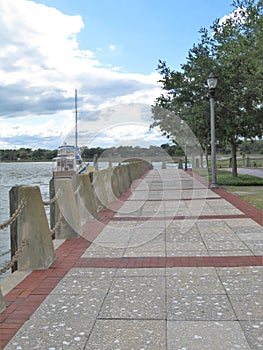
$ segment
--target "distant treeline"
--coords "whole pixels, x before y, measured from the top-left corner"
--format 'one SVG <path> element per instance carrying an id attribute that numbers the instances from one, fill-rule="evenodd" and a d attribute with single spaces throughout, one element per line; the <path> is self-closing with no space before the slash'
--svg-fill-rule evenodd
<path id="1" fill-rule="evenodd" d="M 81 147 L 81 152 L 83 160 L 92 160 L 95 156 L 102 157 L 105 151 L 105 156 L 113 155 L 111 156 L 131 157 L 152 156 L 159 156 L 164 154 L 164 150 L 170 155 L 174 155 L 177 148 L 177 155 L 183 154 L 179 146 L 170 146 L 167 144 L 160 147 L 156 146 L 150 146 L 149 148 L 145 148 L 128 146 L 124 146 L 108 148 L 94 147 L 95 148 Z M 30 148 L 21 148 L 19 149 L 0 149 L 0 155 L 1 161 L 47 161 L 51 160 L 57 156 L 57 150 L 42 149 L 33 150 Z"/>
<path id="2" fill-rule="evenodd" d="M 145 148 L 129 146 L 124 146 L 108 148 L 94 147 L 96 148 L 81 147 L 81 153 L 84 160 L 92 160 L 96 154 L 99 157 L 103 155 L 104 151 L 107 157 L 110 153 L 113 157 L 117 155 L 123 157 L 134 157 L 149 156 L 147 157 L 161 156 L 164 154 L 164 150 L 170 156 L 183 156 L 184 152 L 180 146 L 175 144 L 171 145 L 167 143 L 160 146 L 150 146 L 149 148 Z M 49 161 L 56 157 L 57 153 L 57 150 L 41 149 L 32 150 L 31 148 L 22 148 L 18 149 L 0 149 L 0 157 L 1 161 Z M 238 149 L 241 153 L 250 154 L 263 154 L 263 140 L 258 140 L 254 141 L 245 141 L 241 142 Z M 230 153 L 230 149 L 218 145 L 217 152 L 220 153 Z"/>

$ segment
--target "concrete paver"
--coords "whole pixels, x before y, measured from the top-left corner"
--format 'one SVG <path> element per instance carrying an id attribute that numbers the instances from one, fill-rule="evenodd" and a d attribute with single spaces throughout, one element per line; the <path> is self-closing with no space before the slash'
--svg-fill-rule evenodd
<path id="1" fill-rule="evenodd" d="M 260 212 L 237 200 L 237 206 L 233 206 L 235 197 L 221 196 L 225 193 L 220 190 L 213 191 L 206 189 L 204 184 L 192 178 L 187 172 L 170 170 L 153 170 L 134 187 L 130 196 L 119 209 L 108 213 L 103 225 L 95 223 L 87 224 L 85 236 L 92 237 L 91 243 L 83 239 L 67 241 L 59 248 L 60 257 L 47 272 L 35 271 L 5 297 L 10 303 L 7 309 L 13 305 L 15 314 L 6 312 L 1 316 L 6 329 L 20 310 L 21 319 L 26 319 L 15 330 L 19 329 L 6 346 L 6 350 L 23 349 L 47 349 L 51 350 L 66 349 L 136 349 L 217 350 L 236 349 L 251 350 L 263 348 L 263 248 L 263 227 L 260 223 Z M 33 311 L 25 315 L 24 307 L 34 298 L 40 300 Z M 43 281 L 35 281 L 37 276 Z"/>

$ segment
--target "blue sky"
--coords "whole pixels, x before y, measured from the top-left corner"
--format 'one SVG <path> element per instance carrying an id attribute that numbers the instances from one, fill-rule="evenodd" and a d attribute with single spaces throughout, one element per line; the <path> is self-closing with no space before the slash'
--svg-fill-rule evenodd
<path id="1" fill-rule="evenodd" d="M 127 139 L 140 141 L 146 135 L 148 144 L 159 144 L 165 142 L 157 130 L 149 133 L 148 128 L 152 117 L 136 113 L 128 119 L 126 113 L 119 115 L 107 111 L 124 104 L 129 112 L 134 104 L 150 106 L 161 91 L 158 82 L 159 77 L 156 70 L 159 59 L 166 61 L 171 68 L 179 70 L 181 64 L 185 62 L 189 49 L 199 40 L 199 28 L 204 27 L 209 28 L 213 21 L 231 13 L 231 0 L 190 0 L 186 1 L 168 0 L 36 0 L 1 0 L 0 5 L 0 68 L 2 80 L 0 88 L 0 148 L 57 148 L 70 134 L 74 125 L 74 90 L 78 89 L 79 118 L 86 121 L 86 136 L 83 140 L 88 146 L 99 145 L 104 146 L 111 145 L 111 139 L 119 142 L 120 126 L 126 123 L 134 123 L 135 128 L 130 128 L 130 137 L 125 133 Z M 103 133 L 110 129 L 109 137 Z"/>

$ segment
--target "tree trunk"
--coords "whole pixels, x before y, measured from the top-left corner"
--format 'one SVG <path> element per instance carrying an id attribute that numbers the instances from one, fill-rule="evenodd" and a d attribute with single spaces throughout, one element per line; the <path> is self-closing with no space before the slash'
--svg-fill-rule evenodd
<path id="1" fill-rule="evenodd" d="M 236 155 L 237 151 L 236 143 L 234 142 L 233 142 L 231 144 L 231 156 L 232 160 L 231 164 L 232 168 L 232 175 L 233 177 L 237 177 L 237 159 Z"/>

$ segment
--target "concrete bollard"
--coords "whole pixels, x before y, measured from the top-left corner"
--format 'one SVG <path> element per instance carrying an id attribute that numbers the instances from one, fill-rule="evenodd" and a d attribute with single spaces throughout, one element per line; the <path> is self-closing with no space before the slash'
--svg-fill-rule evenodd
<path id="1" fill-rule="evenodd" d="M 13 269 L 13 271 L 17 269 L 21 271 L 27 271 L 37 269 L 46 269 L 53 263 L 56 258 L 55 251 L 42 199 L 39 187 L 35 186 L 15 186 L 9 191 L 10 203 L 10 212 L 14 213 L 24 199 L 25 205 L 15 222 L 10 226 L 11 244 L 11 255 L 13 256 L 24 240 L 26 244 L 22 251 L 20 252 L 17 264 Z"/>
<path id="2" fill-rule="evenodd" d="M 248 157 L 246 158 L 245 167 L 251 167 L 251 165 L 250 158 Z"/>
<path id="3" fill-rule="evenodd" d="M 6 308 L 5 304 L 1 290 L 1 287 L 0 290 L 0 315 Z"/>
<path id="4" fill-rule="evenodd" d="M 162 167 L 160 168 L 165 169 L 167 169 L 166 165 L 166 161 L 164 160 L 162 160 Z"/>
<path id="5" fill-rule="evenodd" d="M 93 172 L 93 189 L 97 204 L 97 208 L 100 209 L 104 209 L 109 207 L 110 202 L 109 191 L 107 190 L 106 183 L 107 185 L 108 172 L 110 173 L 114 170 L 111 168 L 109 169 L 104 169 L 100 171 L 97 171 Z"/>
<path id="6" fill-rule="evenodd" d="M 92 187 L 89 174 L 80 174 L 82 175 L 78 175 L 77 180 L 78 191 L 76 195 L 77 205 L 79 209 L 81 220 L 81 225 L 82 225 L 89 221 L 93 221 L 93 220 L 98 218 L 97 208 L 96 201 Z"/>
<path id="7" fill-rule="evenodd" d="M 122 173 L 124 184 L 124 191 L 126 192 L 130 186 L 131 185 L 130 178 L 129 168 L 128 165 L 123 165 L 123 175 Z"/>
<path id="8" fill-rule="evenodd" d="M 125 180 L 125 169 L 123 165 L 119 166 L 115 168 L 115 173 L 117 177 L 119 186 L 119 193 L 121 194 L 125 192 L 126 191 Z"/>
<path id="9" fill-rule="evenodd" d="M 56 225 L 57 225 L 55 237 L 59 239 L 76 238 L 82 233 L 79 213 L 75 197 L 75 195 L 71 178 L 61 178 L 57 177 L 50 180 L 50 198 L 53 198 L 56 193 L 57 195 L 57 200 L 51 205 L 50 210 L 50 220 L 52 229 Z"/>
<path id="10" fill-rule="evenodd" d="M 119 174 L 119 170 L 120 166 L 116 166 L 118 167 L 114 167 L 113 172 L 111 178 L 111 184 L 113 192 L 116 197 L 121 195 L 120 182 Z"/>
<path id="11" fill-rule="evenodd" d="M 105 170 L 104 177 L 105 189 L 107 193 L 108 197 L 109 203 L 113 202 L 117 200 L 113 187 L 112 177 L 114 172 L 114 168 L 110 168 L 110 169 Z"/>

